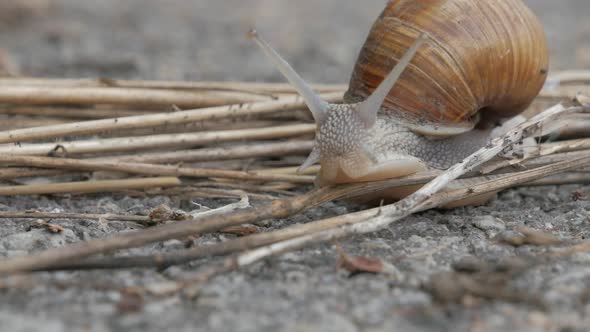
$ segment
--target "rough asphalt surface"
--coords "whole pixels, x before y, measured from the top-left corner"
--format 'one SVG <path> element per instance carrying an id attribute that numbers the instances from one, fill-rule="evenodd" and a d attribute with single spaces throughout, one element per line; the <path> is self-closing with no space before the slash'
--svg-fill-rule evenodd
<path id="1" fill-rule="evenodd" d="M 202 261 L 161 272 L 142 269 L 111 272 L 64 272 L 41 275 L 41 283 L 32 288 L 0 290 L 0 331 L 278 331 L 586 331 L 590 325 L 590 253 L 585 253 L 534 267 L 509 279 L 508 288 L 512 293 L 538 297 L 546 305 L 466 297 L 459 303 L 442 303 L 419 286 L 434 277 L 445 282 L 453 263 L 469 264 L 465 257 L 477 258 L 500 266 L 508 259 L 517 256 L 525 259 L 546 249 L 529 245 L 515 247 L 495 241 L 496 236 L 512 235 L 519 226 L 527 226 L 571 241 L 590 238 L 590 203 L 571 200 L 572 191 L 590 189 L 581 185 L 525 188 L 505 191 L 486 206 L 445 211 L 429 211 L 405 219 L 378 233 L 351 238 L 341 242 L 348 253 L 378 258 L 395 265 L 396 275 L 352 275 L 336 269 L 337 255 L 332 245 L 317 246 L 285 255 L 217 278 L 203 286 L 197 298 L 191 300 L 180 297 L 146 298 L 141 310 L 131 313 L 120 305 L 123 295 L 116 291 L 75 287 L 60 288 L 44 284 L 87 282 L 126 286 L 143 285 L 186 274 L 207 261 Z M 359 48 L 372 22 L 384 5 L 384 0 L 349 1 L 339 0 L 220 0 L 216 1 L 196 0 L 107 0 L 97 1 L 55 0 L 49 11 L 16 21 L 0 20 L 0 47 L 19 65 L 21 72 L 29 75 L 62 77 L 101 76 L 118 78 L 283 81 L 279 75 L 243 34 L 255 25 L 309 82 L 346 82 Z M 552 51 L 552 68 L 590 68 L 590 25 L 584 17 L 590 12 L 589 0 L 531 0 L 527 1 L 544 22 Z M 112 223 L 53 221 L 66 229 L 61 235 L 52 235 L 40 229 L 29 229 L 32 221 L 0 220 L 0 256 L 13 256 L 133 229 L 129 223 Z M 164 197 L 134 198 L 117 195 L 88 195 L 82 196 L 0 198 L 0 210 L 26 210 L 143 214 L 160 204 L 189 209 L 189 203 Z M 270 228 L 358 210 L 358 206 L 341 203 L 332 203 L 286 220 L 272 221 Z M 182 242 L 174 240 L 128 251 L 143 253 L 181 248 Z M 194 198 L 198 202 L 213 207 L 228 203 Z M 212 234 L 199 241 L 214 241 L 224 236 Z M 501 290 L 492 286 L 491 295 Z"/>

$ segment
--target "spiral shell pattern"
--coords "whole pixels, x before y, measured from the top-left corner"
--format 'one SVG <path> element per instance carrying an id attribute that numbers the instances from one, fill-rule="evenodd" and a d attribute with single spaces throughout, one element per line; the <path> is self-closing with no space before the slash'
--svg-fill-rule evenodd
<path id="1" fill-rule="evenodd" d="M 391 0 L 372 27 L 356 63 L 345 98 L 349 102 L 364 100 L 375 89 L 420 34 L 426 33 L 429 37 L 400 78 L 386 99 L 380 112 L 392 112 L 395 118 L 419 132 L 434 135 L 451 135 L 470 130 L 479 120 L 481 114 L 486 119 L 510 117 L 524 110 L 536 96 L 544 84 L 548 69 L 548 51 L 544 31 L 538 19 L 521 0 Z"/>

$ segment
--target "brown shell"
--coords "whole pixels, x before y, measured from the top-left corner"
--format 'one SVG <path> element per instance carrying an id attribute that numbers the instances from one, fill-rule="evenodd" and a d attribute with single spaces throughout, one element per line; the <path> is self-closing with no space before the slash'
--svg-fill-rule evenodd
<path id="1" fill-rule="evenodd" d="M 357 60 L 345 98 L 349 102 L 360 101 L 367 97 L 378 85 L 422 32 L 430 37 L 420 49 L 400 78 L 385 101 L 381 112 L 386 111 L 419 132 L 435 135 L 448 135 L 470 130 L 479 119 L 478 111 L 490 118 L 508 117 L 519 113 L 530 104 L 544 84 L 548 68 L 548 52 L 544 31 L 536 17 L 521 0 L 391 0 L 374 24 Z"/>

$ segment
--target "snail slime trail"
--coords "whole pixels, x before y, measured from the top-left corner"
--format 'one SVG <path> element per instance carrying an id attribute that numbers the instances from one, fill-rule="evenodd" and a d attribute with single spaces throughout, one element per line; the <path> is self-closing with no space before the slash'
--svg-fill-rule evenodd
<path id="1" fill-rule="evenodd" d="M 484 145 L 490 139 L 504 132 L 507 126 L 495 129 L 483 122 L 495 123 L 518 115 L 532 102 L 544 84 L 548 66 L 548 51 L 543 29 L 537 18 L 521 0 L 391 0 L 373 25 L 356 61 L 343 104 L 331 104 L 321 99 L 279 54 L 255 31 L 248 33 L 305 100 L 317 125 L 314 148 L 300 170 L 319 162 L 321 169 L 316 182 L 322 184 L 370 181 L 404 176 L 432 168 L 444 170 Z"/>

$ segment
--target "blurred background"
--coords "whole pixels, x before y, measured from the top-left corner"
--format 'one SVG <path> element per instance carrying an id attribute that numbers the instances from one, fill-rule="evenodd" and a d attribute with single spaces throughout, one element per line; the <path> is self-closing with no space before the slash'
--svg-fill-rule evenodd
<path id="1" fill-rule="evenodd" d="M 105 76 L 114 78 L 282 81 L 280 76 L 245 36 L 245 31 L 255 26 L 293 65 L 309 81 L 335 83 L 347 82 L 359 49 L 373 21 L 385 5 L 385 0 L 182 0 L 109 0 L 91 1 L 69 0 L 1 0 L 0 5 L 0 61 L 3 72 L 15 75 L 66 77 L 84 77 Z M 545 27 L 552 54 L 552 69 L 590 68 L 590 21 L 586 19 L 590 9 L 590 0 L 527 0 L 526 2 L 541 19 Z"/>

